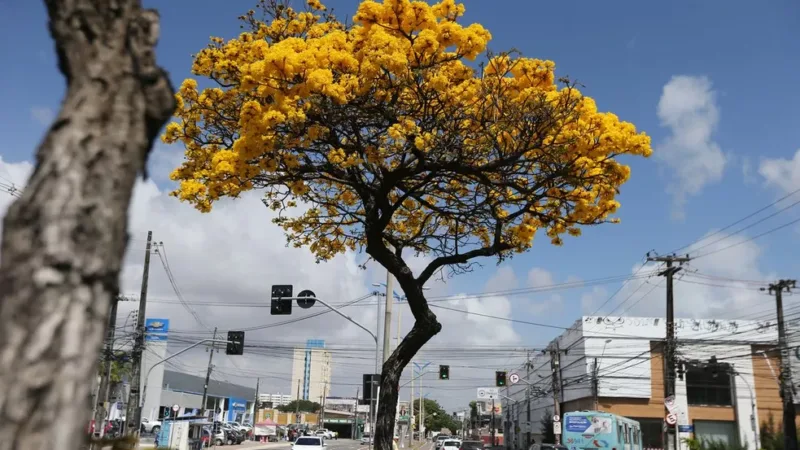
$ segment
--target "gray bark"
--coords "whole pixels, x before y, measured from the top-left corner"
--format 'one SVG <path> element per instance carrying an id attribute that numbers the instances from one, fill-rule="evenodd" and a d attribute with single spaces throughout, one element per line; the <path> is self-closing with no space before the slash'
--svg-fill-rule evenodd
<path id="1" fill-rule="evenodd" d="M 142 9 L 139 0 L 46 0 L 50 31 L 54 39 L 60 68 L 67 81 L 67 92 L 60 111 L 37 150 L 36 167 L 20 199 L 10 207 L 4 219 L 0 268 L 0 395 L 0 450 L 77 450 L 85 443 L 91 408 L 87 403 L 112 299 L 118 292 L 119 274 L 127 238 L 127 211 L 137 175 L 143 172 L 153 141 L 174 110 L 173 89 L 165 72 L 155 64 L 154 50 L 159 30 L 157 13 Z"/>

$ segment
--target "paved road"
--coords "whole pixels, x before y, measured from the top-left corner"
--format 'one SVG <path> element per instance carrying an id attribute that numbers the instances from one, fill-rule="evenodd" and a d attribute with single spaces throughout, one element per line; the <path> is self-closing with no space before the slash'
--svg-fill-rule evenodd
<path id="1" fill-rule="evenodd" d="M 282 442 L 263 444 L 252 442 L 245 442 L 239 445 L 216 447 L 222 450 L 291 450 L 291 443 L 282 440 Z M 326 440 L 328 450 L 368 450 L 368 446 L 360 444 L 359 440 L 339 439 L 337 440 Z M 428 442 L 423 444 L 415 443 L 414 450 L 432 450 L 432 443 Z M 153 449 L 153 444 L 152 439 L 149 440 L 143 439 L 139 447 L 141 449 Z M 407 447 L 400 450 L 412 450 Z"/>

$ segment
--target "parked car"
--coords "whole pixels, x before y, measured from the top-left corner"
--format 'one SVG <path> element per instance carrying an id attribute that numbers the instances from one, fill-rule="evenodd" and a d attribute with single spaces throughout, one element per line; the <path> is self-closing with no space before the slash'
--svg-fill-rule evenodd
<path id="1" fill-rule="evenodd" d="M 141 422 L 141 432 L 145 433 L 149 433 L 156 434 L 160 431 L 161 427 L 161 422 L 156 420 L 150 420 L 144 417 Z"/>
<path id="2" fill-rule="evenodd" d="M 324 442 L 324 438 L 317 436 L 300 436 L 292 445 L 292 450 L 324 450 L 328 447 Z"/>
<path id="3" fill-rule="evenodd" d="M 225 444 L 226 439 L 224 431 L 220 430 L 218 433 L 214 434 L 211 428 L 208 427 L 204 427 L 204 434 L 208 434 L 209 438 L 207 442 L 213 443 L 213 445 L 220 446 L 226 445 Z M 205 445 L 209 445 L 208 443 Z"/>
<path id="4" fill-rule="evenodd" d="M 372 443 L 372 438 L 370 434 L 366 433 L 364 433 L 360 441 L 361 444 L 368 444 Z"/>
<path id="5" fill-rule="evenodd" d="M 316 437 L 317 436 L 321 436 L 325 438 L 326 439 L 333 439 L 333 434 L 334 433 L 329 430 L 325 429 L 320 429 L 315 432 Z"/>

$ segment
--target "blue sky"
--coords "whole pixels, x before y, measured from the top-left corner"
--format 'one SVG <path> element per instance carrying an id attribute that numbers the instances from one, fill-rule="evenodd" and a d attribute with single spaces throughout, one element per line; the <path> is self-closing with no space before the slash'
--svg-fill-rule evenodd
<path id="1" fill-rule="evenodd" d="M 649 249 L 665 252 L 680 247 L 775 200 L 790 189 L 792 173 L 800 188 L 800 174 L 789 163 L 800 146 L 800 87 L 797 83 L 800 65 L 800 4 L 791 0 L 760 2 L 729 0 L 646 2 L 628 0 L 607 2 L 536 2 L 517 0 L 495 2 L 467 0 L 465 22 L 480 22 L 495 36 L 489 47 L 494 50 L 516 48 L 527 56 L 555 60 L 558 74 L 571 76 L 586 86 L 584 91 L 595 98 L 600 109 L 612 111 L 652 136 L 656 154 L 648 160 L 632 160 L 632 180 L 622 187 L 620 217 L 623 223 L 586 230 L 583 237 L 566 239 L 566 245 L 556 249 L 541 239 L 531 252 L 507 263 L 521 287 L 530 268 L 546 269 L 558 283 L 570 276 L 588 279 L 628 273 Z M 51 112 L 57 109 L 65 84 L 56 68 L 53 45 L 47 31 L 45 10 L 41 1 L 5 1 L 0 19 L 0 41 L 13 44 L 0 47 L 0 60 L 7 61 L 0 77 L 3 88 L 0 121 L 4 142 L 0 154 L 5 162 L 30 161 Z M 251 1 L 149 1 L 144 4 L 161 10 L 163 35 L 157 50 L 159 63 L 166 67 L 176 85 L 189 74 L 192 54 L 206 45 L 209 35 L 232 37 L 239 33 L 236 17 L 251 7 Z M 756 240 L 760 253 L 752 267 L 760 273 L 792 278 L 800 273 L 796 228 L 792 227 Z M 493 276 L 492 286 L 512 284 L 509 273 L 497 272 L 492 261 L 484 261 L 484 270 L 449 282 L 448 292 L 479 292 Z M 562 307 L 546 319 L 563 326 L 574 322 L 581 309 L 581 298 L 588 290 L 571 290 L 561 295 Z M 692 87 L 676 96 L 689 103 L 702 96 L 699 107 L 681 106 L 658 113 L 665 86 L 677 76 L 690 77 L 672 87 Z M 681 191 L 699 178 L 709 178 L 677 208 L 669 186 Z M 726 162 L 721 172 L 701 167 L 698 172 L 686 168 L 691 157 L 699 165 L 715 154 Z M 790 210 L 745 233 L 756 234 L 798 216 Z M 513 327 L 523 338 L 541 341 L 554 333 L 517 325 Z M 354 13 L 357 1 L 327 1 L 340 16 Z M 673 138 L 698 129 L 702 137 L 697 141 L 675 145 Z M 772 162 L 772 178 L 758 172 Z M 153 173 L 163 189 L 164 173 Z M 532 321 L 537 317 L 529 312 L 518 311 Z M 671 119 L 678 126 L 671 128 L 662 123 Z M 608 294 L 617 288 L 612 285 L 606 287 Z"/>

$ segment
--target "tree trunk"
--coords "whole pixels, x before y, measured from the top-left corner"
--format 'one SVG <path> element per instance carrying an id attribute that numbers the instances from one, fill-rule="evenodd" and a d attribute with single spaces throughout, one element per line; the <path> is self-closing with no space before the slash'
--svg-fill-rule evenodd
<path id="1" fill-rule="evenodd" d="M 56 45 L 59 67 L 67 80 L 67 92 L 60 112 L 37 150 L 36 167 L 20 199 L 10 207 L 4 219 L 0 271 L 0 397 L 0 450 L 76 450 L 85 442 L 91 409 L 87 402 L 112 299 L 118 292 L 118 278 L 127 239 L 127 212 L 137 174 L 144 171 L 148 153 L 157 134 L 174 110 L 173 90 L 166 73 L 155 64 L 154 48 L 159 32 L 157 13 L 141 9 L 139 0 L 46 0 L 50 30 Z"/>

